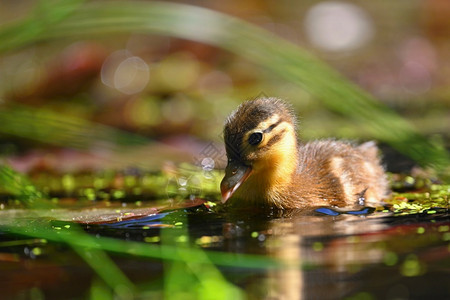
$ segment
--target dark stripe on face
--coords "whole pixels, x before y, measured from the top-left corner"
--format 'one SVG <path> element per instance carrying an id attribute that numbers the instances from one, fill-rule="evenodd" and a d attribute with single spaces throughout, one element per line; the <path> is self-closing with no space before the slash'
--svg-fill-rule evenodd
<path id="1" fill-rule="evenodd" d="M 224 138 L 226 151 L 228 158 L 234 158 L 236 159 L 240 157 L 241 153 L 240 145 L 241 145 L 242 140 L 243 136 L 241 133 L 235 134 L 231 134 L 226 131 L 224 133 Z"/>
<path id="2" fill-rule="evenodd" d="M 263 130 L 264 133 L 268 133 L 270 132 L 277 126 L 282 122 L 284 121 L 280 118 L 277 122 L 268 127 L 267 129 Z"/>
<path id="3" fill-rule="evenodd" d="M 286 129 L 283 129 L 283 130 L 270 138 L 270 139 L 264 147 L 265 149 L 265 147 L 269 147 L 276 143 L 280 140 L 281 140 L 283 136 L 286 131 Z"/>

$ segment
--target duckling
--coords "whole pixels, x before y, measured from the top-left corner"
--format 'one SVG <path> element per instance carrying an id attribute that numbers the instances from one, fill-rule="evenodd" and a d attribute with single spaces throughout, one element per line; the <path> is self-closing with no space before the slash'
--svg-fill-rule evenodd
<path id="1" fill-rule="evenodd" d="M 225 147 L 228 160 L 221 186 L 222 202 L 226 202 L 231 198 L 230 203 L 238 205 L 272 207 L 281 209 L 320 206 L 346 207 L 367 201 L 381 201 L 388 193 L 387 179 L 378 154 L 378 149 L 374 142 L 367 142 L 358 146 L 348 142 L 329 140 L 320 140 L 302 144 L 297 136 L 298 126 L 297 119 L 290 105 L 278 98 L 260 98 L 242 103 L 225 121 L 224 132 Z"/>

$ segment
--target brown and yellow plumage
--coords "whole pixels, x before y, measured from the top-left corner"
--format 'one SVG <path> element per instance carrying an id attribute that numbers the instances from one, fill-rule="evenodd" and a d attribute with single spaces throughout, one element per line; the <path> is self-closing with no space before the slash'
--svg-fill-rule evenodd
<path id="1" fill-rule="evenodd" d="M 372 141 L 355 147 L 350 143 L 331 140 L 323 140 L 302 144 L 297 137 L 297 120 L 291 107 L 281 100 L 274 98 L 262 98 L 242 103 L 225 121 L 224 136 L 228 160 L 225 177 L 220 185 L 224 202 L 231 198 L 234 204 L 249 206 L 268 206 L 280 208 L 302 208 L 310 206 L 332 205 L 341 207 L 353 205 L 362 199 L 379 201 L 386 196 L 388 185 L 384 171 L 380 164 L 377 146 Z"/>

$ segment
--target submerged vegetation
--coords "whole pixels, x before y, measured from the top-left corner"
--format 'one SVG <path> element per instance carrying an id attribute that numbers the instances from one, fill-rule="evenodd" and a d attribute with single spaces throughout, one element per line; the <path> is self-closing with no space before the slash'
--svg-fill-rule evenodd
<path id="1" fill-rule="evenodd" d="M 0 172 L 0 262 L 20 263 L 25 258 L 45 261 L 47 267 L 67 261 L 79 265 L 75 257 L 80 257 L 90 269 L 87 283 L 78 283 L 85 289 L 78 297 L 131 299 L 151 297 L 173 299 L 243 299 L 250 294 L 257 299 L 259 294 L 267 296 L 272 288 L 288 291 L 300 289 L 302 283 L 284 289 L 283 271 L 300 280 L 308 271 L 315 272 L 329 266 L 353 274 L 368 264 L 396 269 L 403 278 L 416 277 L 427 273 L 427 264 L 439 274 L 439 260 L 428 253 L 408 253 L 407 249 L 416 249 L 402 234 L 410 234 L 418 244 L 432 247 L 448 264 L 450 233 L 448 218 L 450 188 L 448 184 L 450 157 L 440 137 L 426 138 L 414 126 L 303 49 L 242 20 L 206 9 L 180 4 L 157 2 L 96 2 L 74 0 L 70 1 L 41 1 L 24 19 L 0 26 L 0 53 L 13 56 L 24 49 L 88 38 L 106 39 L 117 34 L 153 34 L 208 44 L 236 55 L 319 99 L 325 108 L 344 117 L 368 137 L 386 143 L 424 167 L 436 171 L 437 177 L 392 174 L 391 181 L 394 192 L 386 202 L 361 213 L 334 212 L 328 215 L 315 210 L 304 215 L 300 211 L 285 215 L 249 213 L 235 214 L 225 211 L 219 203 L 219 183 L 223 173 L 210 163 L 198 167 L 188 163 L 163 165 L 162 161 L 191 161 L 191 155 L 180 157 L 179 144 L 158 141 L 165 130 L 187 130 L 175 121 L 185 107 L 181 105 L 170 126 L 144 117 L 135 111 L 154 111 L 152 96 L 132 101 L 146 103 L 134 110 L 134 117 L 152 128 L 150 133 L 114 125 L 110 118 L 80 117 L 87 109 L 102 110 L 101 105 L 81 92 L 75 96 L 81 103 L 74 112 L 57 104 L 47 107 L 24 101 L 28 90 L 16 98 L 0 90 L 0 131 L 4 140 L 13 139 L 21 149 L 33 146 L 51 151 L 56 147 L 92 152 L 102 158 L 88 160 L 89 167 L 69 171 L 41 164 L 20 172 L 10 167 L 8 153 L 3 155 Z M 154 92 L 163 100 L 171 93 L 181 97 L 182 89 L 177 87 L 170 90 L 167 86 Z M 207 124 L 210 118 L 202 107 L 195 107 L 200 119 Z M 222 106 L 211 101 L 203 105 L 222 112 Z M 358 294 L 346 293 L 347 296 L 372 298 L 365 290 Z M 139 275 L 133 274 L 133 259 L 138 261 Z M 166 62 L 180 72 L 179 61 Z M 342 251 L 354 254 L 334 259 Z M 404 227 L 386 227 L 386 223 L 397 223 Z M 218 93 L 204 97 L 228 98 Z M 11 165 L 21 166 L 20 155 Z M 41 291 L 30 288 L 30 295 Z M 408 225 L 412 217 L 418 224 Z M 363 219 L 368 228 L 358 225 Z M 322 232 L 321 226 L 334 230 Z M 71 259 L 61 257 L 60 250 Z M 265 286 L 258 285 L 262 277 Z M 267 273 L 279 274 L 272 278 Z M 113 106 L 112 111 L 121 109 Z"/>

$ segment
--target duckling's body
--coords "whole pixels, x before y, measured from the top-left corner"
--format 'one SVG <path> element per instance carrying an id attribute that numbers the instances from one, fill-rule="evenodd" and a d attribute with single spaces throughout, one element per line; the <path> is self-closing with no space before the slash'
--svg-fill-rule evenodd
<path id="1" fill-rule="evenodd" d="M 221 184 L 222 195 L 225 202 L 232 197 L 233 204 L 248 206 L 270 206 L 280 208 L 301 208 L 312 206 L 330 205 L 341 207 L 354 205 L 362 200 L 379 201 L 386 195 L 388 188 L 386 177 L 378 156 L 378 150 L 374 143 L 370 142 L 357 146 L 348 143 L 331 140 L 324 140 L 301 144 L 297 137 L 297 120 L 290 107 L 281 100 L 274 98 L 263 98 L 242 103 L 227 119 L 224 130 L 224 136 L 228 159 L 228 163 L 225 176 Z"/>

